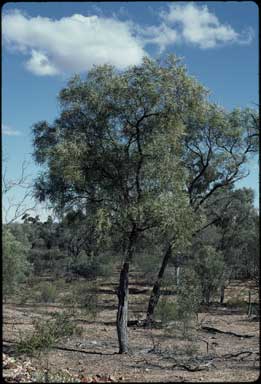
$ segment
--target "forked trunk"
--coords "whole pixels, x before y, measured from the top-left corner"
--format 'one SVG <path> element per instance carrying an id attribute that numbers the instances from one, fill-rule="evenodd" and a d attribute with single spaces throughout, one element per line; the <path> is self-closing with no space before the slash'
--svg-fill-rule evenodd
<path id="1" fill-rule="evenodd" d="M 147 315 L 145 323 L 147 326 L 152 322 L 155 309 L 159 299 L 160 295 L 160 289 L 165 270 L 167 266 L 169 260 L 171 256 L 171 245 L 169 245 L 164 256 L 160 270 L 156 281 L 153 287 L 149 302 L 147 311 Z"/>
<path id="2" fill-rule="evenodd" d="M 120 275 L 120 282 L 118 290 L 118 301 L 117 324 L 117 329 L 119 345 L 119 352 L 120 354 L 128 352 L 128 337 L 127 333 L 128 311 L 128 281 L 129 263 L 125 262 L 123 266 Z"/>

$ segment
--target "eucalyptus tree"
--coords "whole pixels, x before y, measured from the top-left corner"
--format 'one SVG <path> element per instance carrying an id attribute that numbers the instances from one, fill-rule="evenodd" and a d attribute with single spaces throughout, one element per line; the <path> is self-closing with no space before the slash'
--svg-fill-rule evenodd
<path id="1" fill-rule="evenodd" d="M 213 202 L 219 195 L 219 191 L 234 185 L 234 183 L 248 175 L 247 162 L 251 156 L 256 154 L 257 148 L 257 129 L 258 115 L 256 111 L 248 108 L 242 110 L 238 109 L 228 112 L 216 105 L 204 100 L 198 108 L 194 108 L 188 113 L 183 113 L 181 117 L 185 128 L 186 135 L 183 136 L 182 145 L 183 150 L 181 156 L 184 168 L 187 170 L 186 186 L 186 190 L 189 196 L 190 206 L 195 214 L 201 216 L 205 216 L 209 201 Z M 171 260 L 173 244 L 170 243 L 162 257 L 162 261 L 149 301 L 147 312 L 147 323 L 149 323 L 153 317 L 154 311 L 160 296 L 160 288 L 164 273 L 169 262 Z M 212 221 L 203 223 L 202 230 L 212 224 Z M 197 228 L 194 235 L 199 232 L 200 228 Z"/>
<path id="2" fill-rule="evenodd" d="M 49 199 L 57 211 L 74 210 L 82 210 L 83 214 L 89 213 L 103 237 L 116 230 L 122 239 L 123 249 L 123 260 L 118 291 L 117 327 L 120 354 L 128 351 L 127 331 L 128 301 L 128 272 L 140 235 L 159 227 L 164 233 L 174 233 L 180 242 L 188 236 L 193 219 L 185 188 L 186 175 L 182 164 L 180 143 L 185 131 L 181 117 L 184 113 L 197 108 L 205 97 L 205 89 L 188 75 L 178 59 L 172 56 L 162 62 L 145 58 L 141 65 L 132 67 L 123 72 L 117 72 L 113 67 L 106 65 L 90 70 L 85 80 L 76 75 L 60 93 L 59 98 L 61 109 L 60 117 L 50 124 L 45 121 L 35 124 L 33 128 L 34 140 L 34 154 L 36 162 L 45 168 L 35 184 L 37 198 L 41 200 Z"/>

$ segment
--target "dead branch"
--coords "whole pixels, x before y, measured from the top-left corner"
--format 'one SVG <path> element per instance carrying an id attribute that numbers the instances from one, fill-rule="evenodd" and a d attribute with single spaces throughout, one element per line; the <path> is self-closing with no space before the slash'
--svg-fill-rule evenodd
<path id="1" fill-rule="evenodd" d="M 250 338 L 255 337 L 255 335 L 243 334 L 238 334 L 234 332 L 228 331 L 223 331 L 219 329 L 212 327 L 203 325 L 201 328 L 202 329 L 207 331 L 211 333 L 219 333 L 224 334 L 231 335 L 242 338 Z"/>
<path id="2" fill-rule="evenodd" d="M 56 345 L 52 346 L 52 349 L 56 349 L 65 351 L 76 352 L 87 354 L 104 355 L 113 355 L 118 354 L 117 352 L 109 353 L 100 352 L 94 351 L 88 351 L 80 349 L 70 348 L 67 347 L 55 346 Z"/>
<path id="3" fill-rule="evenodd" d="M 259 352 L 257 351 L 250 351 L 246 350 L 248 351 L 242 351 L 237 353 L 231 354 L 233 353 L 229 354 L 226 354 L 222 356 L 219 357 L 227 359 L 237 357 L 241 355 L 247 355 L 241 358 L 242 361 L 243 359 L 248 357 L 253 354 L 257 354 L 258 356 Z"/>

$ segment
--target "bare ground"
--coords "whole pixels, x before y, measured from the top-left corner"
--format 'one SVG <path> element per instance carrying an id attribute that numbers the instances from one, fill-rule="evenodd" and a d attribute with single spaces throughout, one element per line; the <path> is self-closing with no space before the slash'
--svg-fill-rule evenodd
<path id="1" fill-rule="evenodd" d="M 129 327 L 129 339 L 130 353 L 126 355 L 118 355 L 118 350 L 116 328 L 114 323 L 116 318 L 117 298 L 113 291 L 117 282 L 112 280 L 110 284 L 99 284 L 102 290 L 99 296 L 99 306 L 100 310 L 95 320 L 85 316 L 79 311 L 74 320 L 83 328 L 83 334 L 79 337 L 74 336 L 63 340 L 50 350 L 37 357 L 29 358 L 36 370 L 46 369 L 47 363 L 49 372 L 54 372 L 66 370 L 79 379 L 96 376 L 106 376 L 114 378 L 116 381 L 133 382 L 247 382 L 256 381 L 260 374 L 259 347 L 259 321 L 250 321 L 245 310 L 217 305 L 202 310 L 194 327 L 191 331 L 191 338 L 184 339 L 179 323 L 173 323 L 163 328 L 146 329 L 134 325 Z M 39 304 L 27 304 L 23 305 L 8 301 L 3 307 L 3 340 L 4 352 L 12 357 L 15 344 L 19 339 L 19 333 L 23 335 L 33 329 L 32 321 L 35 317 L 48 319 L 51 312 L 64 310 L 64 306 L 58 303 L 53 305 Z M 136 320 L 144 318 L 149 292 L 141 293 L 130 294 L 130 320 Z M 243 300 L 247 300 L 248 285 L 235 282 L 226 291 L 226 299 L 240 296 Z M 149 287 L 144 280 L 142 285 L 130 284 L 131 288 L 143 290 Z M 29 360 L 28 356 L 20 356 L 18 360 L 24 363 Z M 8 373 L 7 369 L 4 374 Z"/>

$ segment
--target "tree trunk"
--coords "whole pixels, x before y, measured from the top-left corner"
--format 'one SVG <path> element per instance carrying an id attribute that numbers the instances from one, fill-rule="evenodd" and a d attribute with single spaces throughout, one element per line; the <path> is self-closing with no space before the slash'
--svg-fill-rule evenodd
<path id="1" fill-rule="evenodd" d="M 128 284 L 129 262 L 131 262 L 135 249 L 137 238 L 138 237 L 135 224 L 133 227 L 129 237 L 128 246 L 126 252 L 125 261 L 122 268 L 120 275 L 120 280 L 117 295 L 118 293 L 118 306 L 117 317 L 116 321 L 118 338 L 119 346 L 119 352 L 120 354 L 128 352 L 128 338 L 127 334 L 128 314 L 128 295 L 129 293 Z"/>
<path id="2" fill-rule="evenodd" d="M 155 308 L 158 302 L 160 295 L 160 289 L 165 270 L 169 260 L 171 256 L 171 244 L 169 244 L 166 252 L 164 256 L 160 270 L 156 281 L 153 287 L 153 289 L 150 298 L 147 311 L 147 315 L 146 319 L 145 324 L 148 325 L 150 324 L 153 318 Z"/>
<path id="3" fill-rule="evenodd" d="M 176 268 L 176 280 L 177 288 L 179 288 L 180 278 L 180 268 L 178 265 Z"/>
<path id="4" fill-rule="evenodd" d="M 220 290 L 220 304 L 223 304 L 224 300 L 225 288 L 224 284 L 222 284 Z"/>
<path id="5" fill-rule="evenodd" d="M 118 300 L 117 325 L 117 329 L 119 345 L 119 352 L 120 354 L 128 352 L 128 337 L 127 333 L 128 311 L 128 281 L 129 263 L 125 262 L 123 266 L 121 271 L 120 278 L 120 282 L 118 290 Z"/>

